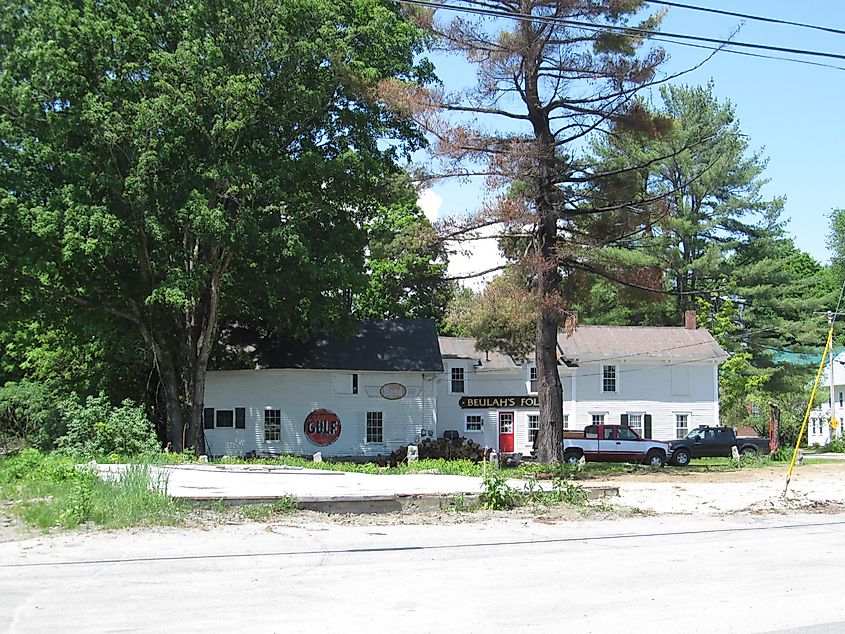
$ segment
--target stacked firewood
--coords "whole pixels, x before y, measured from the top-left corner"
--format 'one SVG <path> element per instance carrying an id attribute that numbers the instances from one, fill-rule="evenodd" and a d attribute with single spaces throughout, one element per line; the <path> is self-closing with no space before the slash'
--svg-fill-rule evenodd
<path id="1" fill-rule="evenodd" d="M 467 459 L 477 462 L 485 459 L 485 452 L 489 450 L 470 439 L 462 438 L 453 439 L 437 438 L 424 438 L 418 446 L 419 459 Z M 395 465 L 406 461 L 407 455 L 407 446 L 403 446 L 391 453 L 388 458 L 389 464 Z"/>

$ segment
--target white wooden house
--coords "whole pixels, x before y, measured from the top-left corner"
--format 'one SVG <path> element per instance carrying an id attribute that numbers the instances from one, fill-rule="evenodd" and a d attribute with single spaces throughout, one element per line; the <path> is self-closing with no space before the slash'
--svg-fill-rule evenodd
<path id="1" fill-rule="evenodd" d="M 833 374 L 831 382 L 831 364 L 827 365 L 821 379 L 822 385 L 819 387 L 830 387 L 830 396 L 828 402 L 824 406 L 814 409 L 810 412 L 806 433 L 808 446 L 816 445 L 823 446 L 835 438 L 841 438 L 843 434 L 842 426 L 845 415 L 845 352 L 841 352 L 833 358 L 832 369 Z"/>
<path id="2" fill-rule="evenodd" d="M 561 334 L 558 338 L 559 367 L 564 397 L 564 426 L 569 429 L 581 429 L 590 424 L 606 423 L 627 424 L 646 437 L 665 440 L 680 437 L 698 425 L 719 425 L 718 367 L 728 356 L 706 330 L 686 327 L 644 327 L 580 326 L 571 337 Z M 539 428 L 539 411 L 536 396 L 536 369 L 533 361 L 520 361 L 498 353 L 477 350 L 472 339 L 440 337 L 440 345 L 445 371 L 438 381 L 437 402 L 438 433 L 450 429 L 500 451 L 529 453 L 533 445 L 535 430 Z"/>
<path id="3" fill-rule="evenodd" d="M 429 436 L 442 436 L 450 430 L 498 451 L 530 453 L 539 423 L 535 363 L 477 349 L 474 339 L 437 337 L 433 322 L 421 320 L 362 321 L 351 337 L 321 338 L 301 347 L 266 351 L 257 360 L 256 369 L 209 372 L 206 380 L 204 424 L 207 450 L 211 455 L 276 454 L 309 455 L 318 451 L 328 457 L 374 457 Z M 679 437 L 695 426 L 719 424 L 718 365 L 728 357 L 706 330 L 693 328 L 580 326 L 571 337 L 561 334 L 558 339 L 559 370 L 563 386 L 565 427 L 575 429 L 602 422 L 628 424 L 647 437 L 666 439 Z"/>
<path id="4" fill-rule="evenodd" d="M 257 361 L 258 368 L 253 370 L 213 371 L 207 374 L 204 404 L 204 428 L 208 453 L 212 455 L 277 454 L 309 455 L 319 451 L 327 457 L 384 455 L 401 446 L 416 442 L 422 437 L 436 434 L 436 379 L 443 372 L 434 323 L 426 320 L 363 321 L 350 337 L 319 338 L 303 346 L 266 351 Z"/>

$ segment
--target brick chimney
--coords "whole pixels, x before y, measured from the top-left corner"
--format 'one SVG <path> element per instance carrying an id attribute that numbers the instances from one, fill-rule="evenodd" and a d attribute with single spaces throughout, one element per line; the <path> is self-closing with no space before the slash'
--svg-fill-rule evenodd
<path id="1" fill-rule="evenodd" d="M 691 330 L 695 330 L 697 327 L 697 315 L 696 310 L 690 309 L 685 311 L 684 316 L 684 327 Z"/>

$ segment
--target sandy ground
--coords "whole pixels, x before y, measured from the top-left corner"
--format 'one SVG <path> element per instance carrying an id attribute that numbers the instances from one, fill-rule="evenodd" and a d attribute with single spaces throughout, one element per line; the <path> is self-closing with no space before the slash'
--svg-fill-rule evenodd
<path id="1" fill-rule="evenodd" d="M 595 484 L 611 484 L 619 486 L 620 496 L 611 502 L 624 507 L 663 514 L 718 515 L 733 513 L 774 513 L 795 511 L 836 513 L 845 510 L 845 463 L 806 464 L 796 468 L 786 489 L 788 465 L 755 469 L 747 469 L 725 472 L 663 472 L 646 471 L 600 481 L 588 481 Z"/>
<path id="2" fill-rule="evenodd" d="M 619 488 L 619 496 L 598 500 L 588 508 L 563 506 L 549 509 L 523 508 L 508 512 L 457 513 L 450 511 L 431 513 L 401 513 L 381 515 L 328 515 L 310 512 L 301 512 L 278 519 L 283 523 L 301 525 L 324 522 L 331 524 L 376 525 L 405 524 L 445 524 L 482 522 L 498 518 L 532 518 L 536 521 L 549 522 L 591 520 L 611 520 L 639 515 L 680 515 L 710 517 L 744 514 L 845 513 L 845 462 L 831 464 L 806 464 L 796 467 L 787 492 L 784 497 L 788 465 L 725 472 L 661 471 L 646 470 L 616 475 L 602 479 L 589 479 L 579 482 L 585 486 L 607 485 Z M 27 528 L 9 512 L 8 503 L 0 508 L 0 542 L 14 541 L 34 536 L 38 532 Z M 216 512 L 199 511 L 190 519 L 189 524 L 202 529 L 209 529 L 221 524 L 250 523 L 235 511 L 222 517 Z"/>

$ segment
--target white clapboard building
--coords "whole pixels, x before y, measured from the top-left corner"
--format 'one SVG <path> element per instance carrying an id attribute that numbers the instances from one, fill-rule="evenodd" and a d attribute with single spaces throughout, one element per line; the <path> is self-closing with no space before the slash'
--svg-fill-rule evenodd
<path id="1" fill-rule="evenodd" d="M 307 344 L 266 351 L 257 358 L 257 370 L 209 371 L 206 381 L 204 419 L 206 449 L 210 455 L 276 455 L 283 454 L 366 457 L 387 454 L 399 447 L 436 433 L 436 383 L 443 370 L 434 323 L 428 320 L 361 321 L 350 337 L 319 337 Z"/>
<path id="2" fill-rule="evenodd" d="M 305 346 L 262 355 L 258 369 L 208 372 L 205 401 L 205 432 L 208 452 L 214 455 L 289 454 L 361 457 L 382 455 L 426 437 L 458 434 L 503 453 L 530 453 L 540 422 L 534 361 L 518 360 L 497 352 L 479 350 L 471 338 L 437 337 L 433 323 L 423 320 L 362 321 L 351 337 L 320 338 Z M 565 427 L 579 430 L 592 423 L 627 423 L 643 436 L 664 440 L 679 437 L 696 426 L 719 424 L 718 365 L 728 357 L 707 330 L 695 328 L 694 322 L 685 327 L 580 326 L 571 337 L 563 333 L 558 336 L 559 370 L 563 386 Z"/>
<path id="3" fill-rule="evenodd" d="M 580 326 L 571 337 L 562 332 L 558 338 L 559 372 L 562 380 L 564 423 L 566 429 L 581 429 L 590 424 L 627 424 L 645 437 L 666 440 L 681 437 L 698 425 L 719 425 L 718 365 L 729 357 L 706 330 L 692 327 L 648 327 Z M 540 426 L 536 386 L 536 367 L 533 361 L 519 361 L 502 354 L 478 350 L 473 339 L 441 337 L 439 342 L 445 371 L 438 381 L 437 402 L 438 433 L 450 429 L 500 451 L 530 453 L 535 432 Z"/>
<path id="4" fill-rule="evenodd" d="M 829 399 L 823 406 L 812 410 L 809 415 L 806 432 L 808 445 L 825 446 L 833 440 L 843 436 L 843 420 L 845 420 L 845 352 L 841 352 L 833 357 L 832 364 L 828 363 L 821 378 L 822 385 L 819 387 L 829 387 Z"/>

